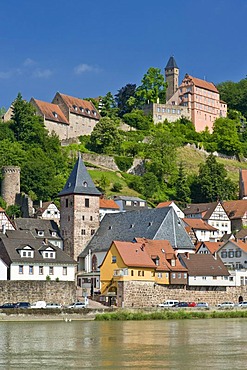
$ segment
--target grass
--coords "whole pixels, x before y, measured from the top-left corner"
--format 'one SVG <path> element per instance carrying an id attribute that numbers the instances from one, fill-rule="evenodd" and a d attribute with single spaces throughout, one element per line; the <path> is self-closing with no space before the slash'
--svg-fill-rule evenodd
<path id="1" fill-rule="evenodd" d="M 222 318 L 247 318 L 247 310 L 241 310 L 207 311 L 196 311 L 176 310 L 178 311 L 165 310 L 152 312 L 148 312 L 140 311 L 134 312 L 126 310 L 119 310 L 114 312 L 98 314 L 94 317 L 96 321 L 127 321 L 131 320 L 135 321 L 144 320 L 164 320 L 179 319 L 177 320 L 186 319 L 199 319 Z"/>

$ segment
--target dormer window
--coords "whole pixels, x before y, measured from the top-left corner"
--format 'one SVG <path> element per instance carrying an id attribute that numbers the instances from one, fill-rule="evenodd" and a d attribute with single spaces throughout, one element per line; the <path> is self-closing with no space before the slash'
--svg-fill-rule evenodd
<path id="1" fill-rule="evenodd" d="M 81 112 L 84 112 L 84 108 L 82 107 L 79 108 Z"/>
<path id="2" fill-rule="evenodd" d="M 58 115 L 54 110 L 53 115 L 56 119 L 58 116 Z"/>
<path id="3" fill-rule="evenodd" d="M 21 257 L 28 258 L 33 258 L 34 256 L 34 251 L 31 247 L 27 245 L 28 246 L 23 247 L 23 249 L 19 252 Z"/>
<path id="4" fill-rule="evenodd" d="M 52 231 L 52 237 L 56 237 L 57 235 L 56 231 Z"/>
<path id="5" fill-rule="evenodd" d="M 38 236 L 44 236 L 44 230 L 38 230 L 37 232 Z"/>
<path id="6" fill-rule="evenodd" d="M 86 109 L 87 114 L 90 114 L 90 110 L 88 109 Z"/>
<path id="7" fill-rule="evenodd" d="M 43 258 L 45 258 L 54 259 L 56 256 L 56 252 L 54 251 L 44 251 L 43 254 Z"/>
<path id="8" fill-rule="evenodd" d="M 95 111 L 93 111 L 93 115 L 96 116 L 97 114 L 97 112 Z"/>
<path id="9" fill-rule="evenodd" d="M 88 185 L 88 184 L 85 180 L 83 183 L 84 188 L 85 187 L 89 186 Z"/>
<path id="10" fill-rule="evenodd" d="M 73 105 L 74 110 L 77 111 L 78 109 L 79 108 L 75 105 Z"/>

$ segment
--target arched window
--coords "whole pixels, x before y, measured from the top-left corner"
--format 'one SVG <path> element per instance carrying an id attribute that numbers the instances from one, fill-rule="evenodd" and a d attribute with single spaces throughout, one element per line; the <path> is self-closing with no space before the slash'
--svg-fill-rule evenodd
<path id="1" fill-rule="evenodd" d="M 97 270 L 98 264 L 96 255 L 94 254 L 92 257 L 92 270 L 95 271 Z"/>

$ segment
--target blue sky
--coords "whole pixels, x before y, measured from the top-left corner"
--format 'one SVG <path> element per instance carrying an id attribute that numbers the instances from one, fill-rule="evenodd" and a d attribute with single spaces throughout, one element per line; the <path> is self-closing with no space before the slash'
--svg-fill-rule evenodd
<path id="1" fill-rule="evenodd" d="M 80 98 L 103 96 L 110 91 L 114 95 L 122 87 L 129 83 L 141 84 L 141 79 L 150 67 L 160 68 L 162 72 L 170 56 L 173 54 L 180 69 L 180 81 L 186 73 L 216 83 L 229 80 L 237 82 L 247 76 L 247 45 L 246 38 L 247 0 L 196 0 L 178 1 L 158 0 L 154 1 L 134 0 L 44 0 L 40 1 L 30 0 L 2 0 L 0 15 L 0 106 L 7 108 L 20 91 L 24 99 L 30 100 L 31 97 L 50 102 L 57 91 Z"/>

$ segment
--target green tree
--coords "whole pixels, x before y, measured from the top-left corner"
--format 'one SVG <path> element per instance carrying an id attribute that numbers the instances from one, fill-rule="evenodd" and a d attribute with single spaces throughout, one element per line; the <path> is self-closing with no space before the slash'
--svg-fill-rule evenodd
<path id="1" fill-rule="evenodd" d="M 108 117 L 103 117 L 95 126 L 91 134 L 90 141 L 90 145 L 91 149 L 98 153 L 102 153 L 109 154 L 114 152 L 116 148 L 120 145 L 121 137 L 118 130 L 118 122 Z"/>
<path id="2" fill-rule="evenodd" d="M 207 158 L 205 164 L 201 164 L 199 170 L 199 174 L 194 184 L 197 188 L 198 194 L 198 199 L 203 202 L 210 202 L 227 200 L 236 198 L 236 193 L 237 189 L 233 182 L 227 177 L 227 172 L 223 164 L 218 163 L 214 155 L 210 154 Z"/>
<path id="3" fill-rule="evenodd" d="M 214 124 L 212 137 L 212 141 L 214 141 L 217 145 L 218 151 L 225 154 L 229 155 L 233 155 L 238 154 L 241 152 L 241 146 L 237 129 L 237 123 L 234 121 L 228 118 L 218 118 L 215 122 Z"/>
<path id="4" fill-rule="evenodd" d="M 14 133 L 16 140 L 25 142 L 27 144 L 32 145 L 36 144 L 40 145 L 44 145 L 45 139 L 49 132 L 46 130 L 42 121 L 42 117 L 36 115 L 35 109 L 30 103 L 23 100 L 21 94 L 19 93 L 13 104 L 13 109 L 12 122 L 10 126 Z"/>
<path id="5" fill-rule="evenodd" d="M 128 102 L 130 98 L 135 96 L 136 86 L 136 84 L 127 84 L 119 90 L 117 94 L 115 94 L 115 99 L 117 106 L 119 110 L 119 116 L 121 117 L 125 114 L 130 112 L 132 110 L 131 105 L 132 107 L 131 103 L 128 103 Z"/>
<path id="6" fill-rule="evenodd" d="M 124 114 L 123 117 L 124 122 L 130 126 L 135 128 L 139 130 L 148 130 L 151 125 L 153 122 L 152 118 L 149 116 L 145 115 L 143 111 L 142 110 L 138 110 L 136 109 L 129 113 Z"/>
<path id="7" fill-rule="evenodd" d="M 101 103 L 100 113 L 102 117 L 116 117 L 118 112 L 118 111 L 115 100 L 111 92 L 109 92 L 105 95 L 107 96 L 101 97 L 100 105 Z"/>
<path id="8" fill-rule="evenodd" d="M 177 200 L 184 203 L 188 203 L 191 201 L 190 196 L 190 188 L 188 184 L 187 177 L 185 173 L 184 164 L 181 162 L 180 161 L 179 168 L 177 179 L 175 183 L 176 196 L 176 200 Z"/>
<path id="9" fill-rule="evenodd" d="M 142 193 L 146 198 L 152 199 L 154 195 L 159 189 L 159 182 L 156 176 L 151 172 L 146 172 L 142 177 L 143 190 Z"/>
<path id="10" fill-rule="evenodd" d="M 144 76 L 142 80 L 142 85 L 137 88 L 136 92 L 136 96 L 138 100 L 141 105 L 145 104 L 149 102 L 153 102 L 155 103 L 159 100 L 160 103 L 165 103 L 166 84 L 164 78 L 163 74 L 162 74 L 160 69 L 158 68 L 151 67 Z"/>

